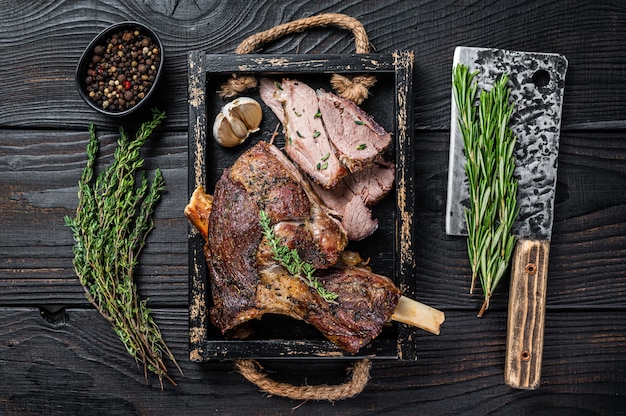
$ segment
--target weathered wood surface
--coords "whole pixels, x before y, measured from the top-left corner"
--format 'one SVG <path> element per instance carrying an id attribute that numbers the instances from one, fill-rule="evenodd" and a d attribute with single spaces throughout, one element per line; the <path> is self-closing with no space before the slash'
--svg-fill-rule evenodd
<path id="1" fill-rule="evenodd" d="M 9 415 L 132 414 L 292 414 L 330 414 L 472 414 L 622 415 L 626 408 L 626 210 L 626 89 L 624 43 L 626 36 L 626 7 L 619 2 L 414 1 L 307 1 L 103 2 L 93 1 L 0 2 L 0 306 L 0 413 Z M 416 54 L 414 81 L 416 173 L 416 251 L 419 299 L 448 313 L 440 337 L 424 334 L 417 338 L 418 362 L 375 362 L 366 390 L 356 398 L 336 403 L 298 402 L 264 395 L 232 369 L 231 363 L 196 364 L 187 360 L 187 304 L 188 300 L 187 223 L 182 214 L 187 192 L 187 150 L 186 55 L 189 49 L 228 54 L 247 36 L 288 21 L 324 12 L 344 12 L 362 21 L 376 52 L 389 53 L 396 49 L 414 49 Z M 500 286 L 484 319 L 475 318 L 481 295 L 469 296 L 469 269 L 463 240 L 444 236 L 452 50 L 457 44 L 562 53 L 569 59 L 563 115 L 555 220 L 551 245 L 541 388 L 532 392 L 511 389 L 503 383 L 506 331 L 507 281 Z M 76 206 L 76 184 L 84 164 L 88 122 L 94 121 L 101 132 L 103 164 L 112 158 L 118 124 L 93 112 L 80 98 L 73 84 L 75 65 L 92 36 L 111 23 L 130 19 L 144 22 L 156 29 L 165 45 L 166 73 L 157 101 L 170 117 L 144 151 L 149 169 L 162 168 L 167 186 L 139 272 L 140 294 L 149 297 L 157 321 L 186 375 L 161 391 L 154 379 L 149 386 L 105 321 L 89 306 L 71 267 L 71 234 L 62 221 Z M 267 53 L 350 53 L 355 51 L 350 32 L 328 28 L 288 37 L 265 47 Z M 343 381 L 345 363 L 287 361 L 265 363 L 278 379 L 292 382 L 337 383 Z"/>

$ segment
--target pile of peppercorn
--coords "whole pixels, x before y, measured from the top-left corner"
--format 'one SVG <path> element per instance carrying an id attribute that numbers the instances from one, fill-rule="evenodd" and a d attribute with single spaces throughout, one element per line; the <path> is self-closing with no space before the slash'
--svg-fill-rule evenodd
<path id="1" fill-rule="evenodd" d="M 150 36 L 142 34 L 139 29 L 133 30 L 122 30 L 113 34 L 101 45 L 96 45 L 93 50 L 84 81 L 86 90 L 89 97 L 96 105 L 108 111 L 119 112 L 125 111 L 133 107 L 145 97 L 154 84 L 161 59 L 159 47 Z"/>

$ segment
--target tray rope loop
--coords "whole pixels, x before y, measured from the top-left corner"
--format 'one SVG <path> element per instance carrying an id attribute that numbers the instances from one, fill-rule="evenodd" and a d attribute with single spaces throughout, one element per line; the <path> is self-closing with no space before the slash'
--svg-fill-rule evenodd
<path id="1" fill-rule="evenodd" d="M 262 45 L 273 41 L 290 34 L 302 32 L 315 27 L 325 27 L 331 25 L 352 31 L 354 36 L 357 55 L 370 53 L 370 43 L 366 32 L 363 26 L 358 20 L 344 14 L 332 13 L 327 13 L 304 18 L 279 25 L 265 31 L 257 33 L 243 40 L 234 51 L 238 54 L 249 54 L 254 52 Z M 369 96 L 369 89 L 376 83 L 376 77 L 369 75 L 358 75 L 350 77 L 339 74 L 333 74 L 330 83 L 337 94 L 360 105 Z M 255 76 L 245 74 L 234 74 L 221 87 L 219 95 L 223 98 L 232 98 L 258 85 Z"/>
<path id="2" fill-rule="evenodd" d="M 370 359 L 365 359 L 355 362 L 353 367 L 348 369 L 351 378 L 344 383 L 337 385 L 312 385 L 295 386 L 287 383 L 283 383 L 272 380 L 264 373 L 261 365 L 256 360 L 246 359 L 235 361 L 235 368 L 239 373 L 266 393 L 296 400 L 327 400 L 332 402 L 347 399 L 356 396 L 362 392 L 366 385 L 369 379 L 371 364 Z"/>

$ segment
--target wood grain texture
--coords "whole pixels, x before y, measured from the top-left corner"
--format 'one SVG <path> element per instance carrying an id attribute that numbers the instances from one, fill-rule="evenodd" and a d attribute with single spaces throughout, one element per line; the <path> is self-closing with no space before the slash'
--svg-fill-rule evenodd
<path id="1" fill-rule="evenodd" d="M 507 338 L 504 379 L 506 384 L 515 388 L 533 390 L 540 386 L 543 353 L 545 318 L 547 285 L 548 281 L 549 259 L 550 244 L 549 240 L 518 239 L 512 256 L 507 327 Z"/>
<path id="2" fill-rule="evenodd" d="M 262 0 L 250 3 L 219 0 L 196 1 L 68 0 L 0 3 L 0 306 L 0 414 L 13 415 L 168 415 L 243 414 L 410 415 L 623 415 L 626 408 L 626 192 L 626 95 L 624 41 L 626 34 L 626 8 L 619 1 L 519 2 L 515 1 L 357 0 Z M 188 168 L 187 53 L 193 50 L 229 55 L 244 38 L 287 21 L 326 12 L 347 13 L 364 23 L 375 53 L 390 53 L 397 49 L 414 49 L 413 94 L 414 105 L 416 298 L 447 313 L 441 335 L 417 334 L 414 340 L 418 358 L 417 362 L 375 362 L 365 391 L 355 399 L 335 403 L 299 402 L 264 395 L 234 371 L 230 362 L 195 363 L 188 360 L 188 295 L 187 222 L 182 213 L 187 199 Z M 547 296 L 541 387 L 533 392 L 512 389 L 504 384 L 508 281 L 501 282 L 483 319 L 475 318 L 483 295 L 469 295 L 470 271 L 464 239 L 445 236 L 444 226 L 448 160 L 451 63 L 456 45 L 561 53 L 569 60 L 564 102 L 556 201 Z M 165 45 L 165 77 L 153 104 L 166 111 L 169 119 L 143 149 L 149 171 L 163 169 L 167 189 L 156 213 L 156 226 L 142 255 L 137 281 L 186 376 L 161 392 L 155 379 L 145 386 L 143 376 L 108 325 L 87 302 L 72 268 L 71 235 L 62 220 L 76 208 L 76 186 L 84 163 L 88 123 L 96 122 L 102 143 L 99 166 L 111 161 L 119 123 L 132 130 L 149 114 L 118 123 L 95 113 L 80 98 L 74 86 L 74 70 L 83 49 L 102 28 L 122 20 L 138 20 L 155 28 Z M 319 28 L 267 44 L 259 53 L 344 54 L 354 52 L 354 43 L 349 32 L 333 28 Z M 263 361 L 273 378 L 294 383 L 339 383 L 345 378 L 346 362 Z"/>
<path id="3" fill-rule="evenodd" d="M 74 87 L 74 71 L 82 50 L 96 33 L 110 24 L 123 20 L 137 19 L 153 27 L 164 43 L 166 66 L 164 82 L 168 87 L 155 96 L 155 103 L 166 104 L 178 130 L 186 129 L 186 101 L 185 56 L 188 50 L 202 50 L 212 53 L 232 53 L 240 41 L 255 33 L 285 22 L 323 12 L 341 12 L 357 17 L 365 26 L 375 51 L 386 52 L 409 47 L 416 51 L 415 71 L 421 85 L 415 92 L 416 128 L 446 130 L 450 100 L 449 87 L 453 47 L 457 45 L 475 45 L 520 50 L 557 52 L 565 55 L 570 63 L 567 79 L 562 129 L 577 127 L 588 129 L 623 127 L 625 86 L 620 77 L 623 63 L 621 39 L 626 38 L 626 12 L 619 2 L 590 2 L 576 1 L 566 6 L 558 2 L 536 2 L 520 5 L 513 2 L 481 1 L 458 2 L 452 1 L 345 1 L 338 4 L 329 0 L 313 3 L 303 0 L 289 2 L 289 7 L 283 7 L 280 1 L 263 1 L 255 3 L 218 1 L 188 2 L 169 1 L 139 5 L 131 1 L 99 1 L 79 2 L 74 0 L 47 4 L 43 2 L 32 8 L 9 2 L 3 4 L 6 21 L 0 29 L 0 35 L 12 54 L 0 63 L 0 83 L 11 86 L 11 95 L 20 97 L 18 101 L 3 100 L 0 104 L 0 124 L 8 126 L 34 126 L 55 128 L 61 119 L 67 127 L 78 128 L 85 115 L 105 126 L 107 119 L 91 110 L 82 102 Z M 262 52 L 297 53 L 350 53 L 355 51 L 349 33 L 340 30 L 316 29 L 309 32 L 282 39 L 265 47 Z M 598 105 L 589 106 L 590 96 Z"/>
<path id="4" fill-rule="evenodd" d="M 40 414 L 151 415 L 204 415 L 212 413 L 230 415 L 252 414 L 259 415 L 289 414 L 295 407 L 302 406 L 295 413 L 341 415 L 374 414 L 390 415 L 405 414 L 525 414 L 537 410 L 545 414 L 590 414 L 619 415 L 626 401 L 621 393 L 625 377 L 622 370 L 626 364 L 622 353 L 626 326 L 618 313 L 607 313 L 602 323 L 583 313 L 573 312 L 547 316 L 545 362 L 540 395 L 506 387 L 502 381 L 505 340 L 505 313 L 496 312 L 490 321 L 480 321 L 478 330 L 475 316 L 465 313 L 450 313 L 447 321 L 454 329 L 439 336 L 425 335 L 419 337 L 420 361 L 412 363 L 374 362 L 370 382 L 359 398 L 335 403 L 321 402 L 302 403 L 278 397 L 266 397 L 234 371 L 231 362 L 196 364 L 185 359 L 187 350 L 186 309 L 154 310 L 155 317 L 186 376 L 174 376 L 179 386 L 167 386 L 161 391 L 155 378 L 146 386 L 133 360 L 126 353 L 120 342 L 108 335 L 109 324 L 94 310 L 68 308 L 51 315 L 42 313 L 36 308 L 1 308 L 0 313 L 4 319 L 0 327 L 0 405 L 6 415 Z M 349 363 L 305 361 L 262 361 L 264 367 L 275 379 L 293 384 L 316 383 L 338 384 L 344 380 Z"/>

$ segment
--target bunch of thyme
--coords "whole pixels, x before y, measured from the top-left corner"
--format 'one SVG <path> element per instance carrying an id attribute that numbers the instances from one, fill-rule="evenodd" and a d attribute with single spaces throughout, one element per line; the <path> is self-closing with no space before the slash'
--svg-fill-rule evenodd
<path id="1" fill-rule="evenodd" d="M 271 247 L 274 260 L 278 261 L 291 275 L 300 278 L 310 287 L 316 290 L 319 295 L 327 302 L 334 303 L 338 297 L 336 293 L 329 291 L 323 287 L 319 281 L 314 275 L 316 269 L 310 264 L 303 261 L 295 249 L 290 249 L 281 243 L 279 238 L 275 235 L 271 226 L 271 221 L 268 215 L 264 210 L 259 211 L 260 223 L 262 227 L 263 233 Z"/>
<path id="2" fill-rule="evenodd" d="M 509 75 L 505 74 L 495 82 L 491 91 L 482 90 L 479 95 L 479 105 L 475 105 L 478 88 L 475 78 L 478 72 L 470 72 L 466 65 L 457 65 L 453 72 L 453 92 L 459 116 L 458 120 L 464 143 L 466 161 L 465 170 L 469 183 L 470 208 L 465 211 L 468 234 L 468 253 L 472 269 L 472 279 L 470 294 L 474 291 L 475 279 L 479 276 L 484 295 L 484 302 L 478 314 L 480 318 L 489 306 L 490 299 L 498 283 L 507 269 L 516 241 L 511 229 L 519 211 L 517 204 L 517 181 L 513 176 L 515 165 L 514 149 L 516 140 L 509 126 L 510 120 L 514 107 L 510 100 L 510 91 L 507 85 Z"/>
<path id="3" fill-rule="evenodd" d="M 93 123 L 89 128 L 89 142 L 87 148 L 87 162 L 78 185 L 78 205 L 75 218 L 65 217 L 65 224 L 71 228 L 75 242 L 73 249 L 73 265 L 88 299 L 110 323 L 130 354 L 143 365 L 144 377 L 148 382 L 148 370 L 157 375 L 163 389 L 163 377 L 176 385 L 169 375 L 163 360 L 164 353 L 183 374 L 173 355 L 166 345 L 147 305 L 147 300 L 140 300 L 134 278 L 134 272 L 148 234 L 154 227 L 152 215 L 165 185 L 161 172 L 157 169 L 150 184 L 145 171 L 137 172 L 145 164 L 140 155 L 140 149 L 147 138 L 165 118 L 165 113 L 154 109 L 152 120 L 142 124 L 134 139 L 130 139 L 122 127 L 112 163 L 95 178 L 94 169 L 99 148 L 99 144 Z"/>

